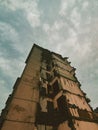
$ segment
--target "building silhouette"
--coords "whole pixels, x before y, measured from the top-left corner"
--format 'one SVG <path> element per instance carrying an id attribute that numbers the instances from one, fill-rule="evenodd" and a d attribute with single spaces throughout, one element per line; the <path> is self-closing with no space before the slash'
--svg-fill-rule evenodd
<path id="1" fill-rule="evenodd" d="M 63 57 L 60 55 L 38 46 L 38 45 L 34 44 L 28 57 L 26 60 L 26 65 L 24 70 L 20 78 L 18 78 L 13 88 L 13 91 L 6 102 L 6 106 L 2 111 L 0 119 L 0 130 L 89 130 L 98 130 L 98 119 L 94 113 L 93 110 L 89 104 L 90 100 L 86 97 L 86 93 L 84 93 L 81 89 L 81 85 L 75 75 L 75 71 L 76 69 L 70 65 L 70 62 L 68 62 L 67 57 Z"/>

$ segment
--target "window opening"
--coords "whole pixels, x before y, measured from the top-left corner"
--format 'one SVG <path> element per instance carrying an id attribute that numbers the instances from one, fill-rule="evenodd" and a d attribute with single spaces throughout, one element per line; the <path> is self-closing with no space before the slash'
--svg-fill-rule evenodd
<path id="1" fill-rule="evenodd" d="M 52 86 L 53 86 L 53 90 L 54 96 L 60 91 L 58 81 L 56 80 Z"/>
<path id="2" fill-rule="evenodd" d="M 58 98 L 57 102 L 59 111 L 62 113 L 66 113 L 67 112 L 67 108 L 66 97 L 62 95 L 60 98 Z"/>
<path id="3" fill-rule="evenodd" d="M 47 101 L 47 109 L 49 113 L 53 113 L 54 111 L 54 109 L 53 102 Z"/>

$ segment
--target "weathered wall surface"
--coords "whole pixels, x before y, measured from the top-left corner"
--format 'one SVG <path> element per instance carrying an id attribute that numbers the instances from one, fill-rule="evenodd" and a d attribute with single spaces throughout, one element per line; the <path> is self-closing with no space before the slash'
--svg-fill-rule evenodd
<path id="1" fill-rule="evenodd" d="M 71 130 L 71 129 L 68 125 L 68 121 L 64 122 L 63 123 L 59 125 L 58 130 Z"/>
<path id="2" fill-rule="evenodd" d="M 93 122 L 88 122 L 75 120 L 74 122 L 76 130 L 98 130 L 98 124 Z"/>
<path id="3" fill-rule="evenodd" d="M 39 75 L 41 62 L 41 50 L 35 47 L 34 46 L 32 53 L 31 53 L 26 66 L 22 75 L 19 85 L 18 85 L 16 90 L 13 96 L 13 98 L 9 106 L 8 113 L 6 117 L 6 119 L 4 119 L 4 122 L 1 130 L 34 130 L 35 115 L 36 115 L 37 104 L 39 100 L 39 91 L 38 87 L 39 79 Z"/>

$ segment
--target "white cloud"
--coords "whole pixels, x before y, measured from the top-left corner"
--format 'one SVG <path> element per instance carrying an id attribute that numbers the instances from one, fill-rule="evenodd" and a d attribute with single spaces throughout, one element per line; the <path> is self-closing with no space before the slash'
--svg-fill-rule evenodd
<path id="1" fill-rule="evenodd" d="M 77 54 L 79 54 L 77 58 L 79 59 L 80 57 L 81 59 L 84 63 L 85 58 L 86 60 L 91 51 L 91 43 L 84 43 L 86 44 L 82 44 L 80 45 L 79 43 L 79 46 L 76 51 Z"/>
<path id="2" fill-rule="evenodd" d="M 29 37 L 23 36 L 20 34 L 21 33 L 17 31 L 14 27 L 15 26 L 10 26 L 12 25 L 5 22 L 0 22 L 0 39 L 2 40 L 1 43 L 2 44 L 6 44 L 3 46 L 9 46 L 16 50 L 18 52 L 22 54 L 27 52 L 24 52 L 29 48 L 30 49 L 32 43 L 31 42 L 33 41 L 30 41 L 32 38 L 31 39 L 31 34 L 29 34 Z M 23 44 L 25 44 L 25 47 L 28 43 L 28 46 L 25 48 L 23 48 Z M 31 43 L 29 45 L 29 42 Z M 29 40 L 27 39 L 29 38 Z M 5 49 L 4 47 L 3 49 Z"/>
<path id="3" fill-rule="evenodd" d="M 89 3 L 90 2 L 87 1 L 83 2 L 83 3 L 82 7 L 85 11 L 89 5 Z"/>
<path id="4" fill-rule="evenodd" d="M 1 22 L 0 23 L 0 36 L 2 40 L 6 40 L 14 42 L 12 43 L 19 42 L 17 41 L 19 38 L 18 33 L 16 31 L 12 26 L 7 23 Z"/>
<path id="5" fill-rule="evenodd" d="M 68 46 L 71 45 L 69 46 L 74 48 L 77 42 L 77 36 L 76 32 L 72 29 L 69 29 L 69 36 L 67 40 L 66 41 L 68 44 Z"/>
<path id="6" fill-rule="evenodd" d="M 48 23 L 43 24 L 43 32 L 44 30 L 46 34 L 48 39 L 48 42 L 50 42 L 50 44 L 56 43 L 60 43 L 58 42 L 62 41 L 63 35 L 62 37 L 61 33 L 64 28 L 66 28 L 66 26 L 67 26 L 65 22 L 61 20 L 57 20 L 59 21 L 53 21 L 55 22 L 51 25 L 47 24 Z M 50 37 L 50 38 L 49 39 L 49 37 Z"/>
<path id="7" fill-rule="evenodd" d="M 55 50 L 59 53 L 61 53 L 65 55 L 69 55 L 72 59 L 74 55 L 75 57 L 75 62 L 80 62 L 84 62 L 85 59 L 85 62 L 88 56 L 89 54 L 90 56 L 91 50 L 91 44 L 92 46 L 91 42 L 86 39 L 85 39 L 84 43 L 81 43 L 78 38 L 78 36 L 79 36 L 77 31 L 72 28 L 71 28 L 67 30 L 67 28 L 68 27 L 66 23 L 62 20 L 58 20 L 53 23 L 54 24 L 50 26 L 49 24 L 45 24 L 43 25 L 43 29 L 47 35 L 47 41 L 50 45 L 54 45 L 52 44 L 56 43 Z M 79 22 L 80 20 L 80 16 L 77 12 L 75 8 L 75 11 L 73 11 L 72 17 L 76 18 L 75 20 Z M 64 28 L 64 32 L 66 29 L 68 34 L 68 36 L 67 38 L 63 36 L 65 35 L 64 34 L 62 30 L 63 30 Z M 80 33 L 81 32 L 86 29 L 81 29 L 81 27 L 77 28 L 80 29 Z M 65 48 L 66 48 L 66 51 L 62 49 Z M 79 15 L 79 20 L 77 16 Z M 66 52 L 68 53 L 65 53 Z M 78 58 L 78 61 L 77 60 Z"/>
<path id="8" fill-rule="evenodd" d="M 16 75 L 20 74 L 20 69 L 22 71 L 24 67 L 24 63 L 18 58 L 19 59 L 9 59 L 2 57 L 0 57 L 0 67 L 4 74 L 5 75 L 12 79 L 15 79 L 16 77 Z M 13 60 L 13 64 L 12 62 Z"/>
<path id="9" fill-rule="evenodd" d="M 5 81 L 0 79 L 0 110 L 4 108 L 6 99 L 7 99 L 9 94 L 9 90 L 7 89 L 6 89 L 5 85 L 6 87 L 6 82 Z"/>
<path id="10" fill-rule="evenodd" d="M 43 23 L 43 30 L 47 33 L 48 32 L 50 28 L 49 24 L 45 23 L 44 25 Z"/>
<path id="11" fill-rule="evenodd" d="M 59 31 L 66 26 L 66 23 L 62 20 L 60 20 L 56 21 L 58 20 L 54 21 L 55 22 L 51 25 L 50 25 L 46 23 L 43 24 L 43 30 L 48 33 L 50 30 L 50 32 L 54 32 L 55 30 L 55 32 Z"/>
<path id="12" fill-rule="evenodd" d="M 63 28 L 66 24 L 64 21 L 60 20 L 59 21 L 55 21 L 54 24 L 54 28 L 59 31 L 59 30 Z"/>
<path id="13" fill-rule="evenodd" d="M 36 27 L 40 25 L 40 20 L 39 19 L 40 15 L 34 14 L 32 12 L 28 12 L 27 18 L 32 27 Z"/>
<path id="14" fill-rule="evenodd" d="M 66 16 L 67 14 L 67 9 L 73 6 L 76 0 L 61 0 L 61 5 L 59 13 L 61 16 Z"/>
<path id="15" fill-rule="evenodd" d="M 4 22 L 0 22 L 0 35 L 2 42 L 6 42 L 5 43 L 7 46 L 9 45 L 16 50 L 20 52 L 23 52 L 23 48 L 21 48 L 22 44 L 21 46 L 20 42 L 21 44 L 20 39 L 19 33 L 14 29 L 16 28 L 14 28 L 9 24 Z M 3 43 L 1 43 L 3 44 L 5 44 Z"/>
<path id="16" fill-rule="evenodd" d="M 76 29 L 78 29 L 80 24 L 80 20 L 82 19 L 80 19 L 81 17 L 81 16 L 78 10 L 76 9 L 78 8 L 74 8 L 71 13 L 70 19 L 71 21 L 74 25 Z"/>
<path id="17" fill-rule="evenodd" d="M 67 6 L 68 8 L 68 2 L 66 0 L 62 0 L 61 7 L 61 8 L 59 12 L 60 15 L 62 16 L 66 16 Z"/>
<path id="18" fill-rule="evenodd" d="M 23 4 L 24 3 L 23 9 L 24 9 L 27 15 L 27 18 L 32 27 L 36 27 L 40 25 L 40 12 L 39 12 L 37 4 L 38 0 L 32 0 L 34 1 L 30 0 L 28 1 L 30 2 L 26 1 L 21 3 Z"/>
<path id="19" fill-rule="evenodd" d="M 37 4 L 38 0 L 27 0 L 29 1 L 21 0 L 5 0 L 0 3 L 5 6 L 7 8 L 13 11 L 19 10 L 19 9 L 24 11 L 24 15 L 25 15 L 28 21 L 32 27 L 38 27 L 40 24 L 40 13 L 38 9 L 38 5 Z"/>
<path id="20" fill-rule="evenodd" d="M 12 53 L 8 51 L 11 51 L 9 50 L 7 51 L 6 47 L 10 46 L 8 47 L 12 48 L 12 50 L 14 49 L 18 52 L 16 53 L 21 52 L 19 47 L 18 45 L 20 44 L 19 40 L 19 36 L 15 29 L 10 25 L 6 23 L 2 22 L 0 22 L 0 37 L 2 41 L 1 41 L 0 56 L 0 68 L 4 74 L 4 75 L 8 76 L 8 77 L 13 79 L 15 78 L 14 76 L 18 73 L 20 72 L 16 70 L 18 70 L 18 67 L 22 68 L 23 66 L 22 55 L 21 57 L 17 57 L 17 59 L 13 58 L 8 56 L 9 53 Z M 4 51 L 4 52 L 2 51 L 3 49 Z M 18 66 L 17 64 L 18 62 Z"/>

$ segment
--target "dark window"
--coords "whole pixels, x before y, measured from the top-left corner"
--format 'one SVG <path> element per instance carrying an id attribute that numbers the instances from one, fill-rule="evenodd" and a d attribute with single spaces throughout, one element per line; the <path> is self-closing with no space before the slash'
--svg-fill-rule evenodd
<path id="1" fill-rule="evenodd" d="M 53 79 L 53 76 L 49 75 L 51 74 L 46 73 L 47 77 L 47 80 L 50 81 Z"/>
<path id="2" fill-rule="evenodd" d="M 48 94 L 52 94 L 53 93 L 53 89 L 51 85 L 48 85 Z"/>
<path id="3" fill-rule="evenodd" d="M 42 61 L 46 61 L 47 64 L 50 63 L 52 57 L 51 56 L 51 52 L 47 50 L 43 50 L 42 57 Z"/>
<path id="4" fill-rule="evenodd" d="M 59 86 L 58 81 L 54 81 L 56 82 L 52 85 L 53 87 L 53 92 L 55 96 L 60 90 L 59 91 Z"/>
<path id="5" fill-rule="evenodd" d="M 51 66 L 49 65 L 47 65 L 47 70 L 50 71 L 51 71 Z"/>
<path id="6" fill-rule="evenodd" d="M 53 102 L 47 101 L 47 108 L 49 113 L 53 113 L 54 109 L 53 104 Z"/>
<path id="7" fill-rule="evenodd" d="M 48 85 L 48 97 L 52 98 L 53 96 L 53 89 L 51 85 Z"/>
<path id="8" fill-rule="evenodd" d="M 66 97 L 62 95 L 57 101 L 59 110 L 62 114 L 63 113 L 67 112 L 67 108 Z"/>
<path id="9" fill-rule="evenodd" d="M 54 75 L 54 76 L 58 76 L 58 72 L 55 70 L 53 71 Z"/>
<path id="10" fill-rule="evenodd" d="M 42 96 L 46 96 L 46 89 L 43 87 L 41 87 L 40 90 L 40 95 Z"/>

